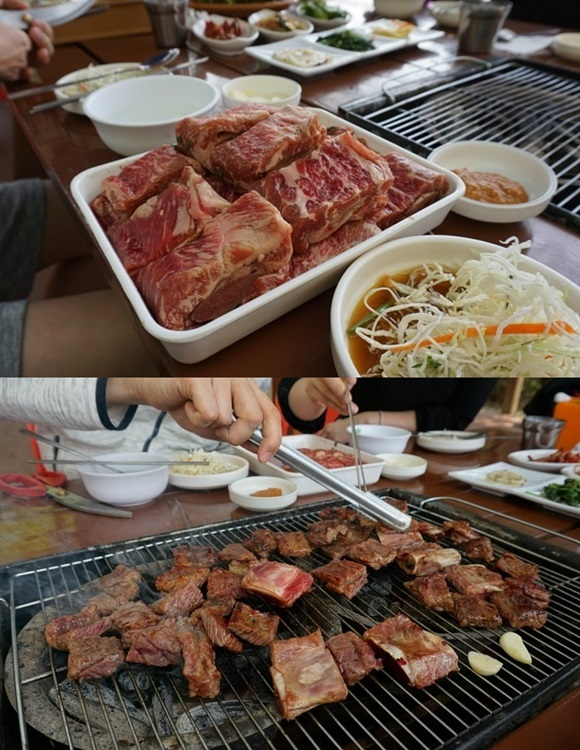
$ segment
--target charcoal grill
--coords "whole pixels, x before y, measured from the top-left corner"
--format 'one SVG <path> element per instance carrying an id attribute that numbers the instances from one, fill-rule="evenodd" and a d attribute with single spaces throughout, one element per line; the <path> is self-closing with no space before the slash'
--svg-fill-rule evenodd
<path id="1" fill-rule="evenodd" d="M 439 64 L 411 79 L 408 74 L 390 79 L 378 96 L 353 101 L 340 107 L 341 114 L 349 121 L 424 157 L 434 149 L 451 141 L 464 140 L 489 140 L 525 149 L 539 157 L 552 167 L 558 178 L 558 188 L 547 210 L 548 214 L 575 228 L 580 228 L 580 76 L 576 73 L 532 62 L 517 60 L 504 60 L 488 63 L 467 58 Z"/>
<path id="2" fill-rule="evenodd" d="M 466 518 L 481 532 L 491 537 L 497 555 L 506 550 L 541 566 L 542 580 L 552 593 L 548 623 L 539 631 L 525 631 L 524 638 L 534 658 L 531 666 L 511 661 L 497 645 L 502 630 L 460 629 L 449 615 L 429 611 L 410 598 L 403 586 L 406 576 L 392 565 L 382 571 L 369 571 L 369 584 L 351 601 L 329 593 L 318 584 L 289 610 L 276 610 L 281 616 L 280 637 L 302 636 L 320 627 L 326 638 L 346 629 L 360 633 L 385 618 L 402 611 L 428 630 L 444 637 L 460 655 L 460 671 L 421 691 L 405 687 L 385 670 L 373 673 L 352 688 L 346 701 L 314 709 L 289 722 L 281 719 L 270 683 L 268 649 L 247 646 L 242 654 L 219 653 L 218 662 L 222 677 L 222 691 L 216 700 L 189 699 L 180 674 L 141 668 L 120 670 L 112 679 L 87 681 L 82 688 L 67 683 L 64 655 L 46 648 L 42 634 L 45 620 L 79 607 L 79 596 L 86 586 L 121 562 L 138 567 L 147 579 L 169 566 L 173 547 L 183 544 L 213 545 L 217 550 L 229 543 L 242 541 L 258 527 L 278 531 L 305 530 L 325 507 L 344 504 L 337 500 L 238 521 L 231 521 L 15 565 L 0 571 L 0 601 L 2 654 L 5 659 L 5 688 L 0 711 L 0 736 L 4 750 L 52 748 L 77 748 L 93 750 L 148 749 L 309 750 L 316 748 L 430 750 L 441 748 L 463 750 L 482 748 L 569 690 L 580 677 L 580 571 L 579 557 L 471 514 L 470 504 L 407 495 L 402 491 L 390 492 L 409 500 L 412 516 L 438 524 L 451 518 Z M 484 651 L 504 660 L 504 668 L 491 680 L 474 675 L 467 664 L 468 650 Z M 307 570 L 329 561 L 317 552 L 296 563 Z"/>

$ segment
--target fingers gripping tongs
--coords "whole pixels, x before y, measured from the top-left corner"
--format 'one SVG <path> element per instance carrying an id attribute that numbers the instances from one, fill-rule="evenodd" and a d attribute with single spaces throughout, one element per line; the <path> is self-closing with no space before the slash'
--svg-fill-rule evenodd
<path id="1" fill-rule="evenodd" d="M 275 455 L 296 470 L 307 476 L 344 499 L 359 510 L 367 512 L 398 531 L 404 531 L 408 529 L 412 520 L 410 516 L 370 493 L 348 484 L 336 477 L 314 461 L 298 451 L 285 445 L 281 445 Z M 257 446 L 261 443 L 263 437 L 257 429 L 249 439 L 250 443 Z"/>

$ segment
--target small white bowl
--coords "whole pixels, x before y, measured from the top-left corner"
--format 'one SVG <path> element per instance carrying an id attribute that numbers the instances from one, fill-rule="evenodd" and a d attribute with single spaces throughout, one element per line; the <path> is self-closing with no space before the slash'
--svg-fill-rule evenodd
<path id="1" fill-rule="evenodd" d="M 384 453 L 376 456 L 383 460 L 382 476 L 392 479 L 410 479 L 418 477 L 425 473 L 428 465 L 428 461 L 421 457 L 411 454 L 401 453 L 403 454 Z"/>
<path id="2" fill-rule="evenodd" d="M 430 431 L 418 433 L 416 440 L 418 446 L 435 452 L 455 454 L 473 452 L 481 449 L 485 446 L 486 436 L 478 433 L 466 431 L 440 430 L 438 431 Z"/>
<path id="3" fill-rule="evenodd" d="M 574 463 L 576 464 L 571 464 L 561 469 L 561 473 L 568 477 L 576 479 L 580 479 L 580 463 Z"/>
<path id="4" fill-rule="evenodd" d="M 248 18 L 248 22 L 257 28 L 262 36 L 267 39 L 274 42 L 290 38 L 309 34 L 314 31 L 314 26 L 308 18 L 292 13 L 282 12 L 278 12 L 271 10 L 265 9 L 252 13 Z M 286 19 L 291 28 L 285 30 L 267 27 L 261 24 L 269 19 L 273 20 L 281 16 Z"/>
<path id="5" fill-rule="evenodd" d="M 568 32 L 555 36 L 551 46 L 555 54 L 561 58 L 575 62 L 580 62 L 580 33 Z"/>
<path id="6" fill-rule="evenodd" d="M 299 2 L 296 12 L 299 16 L 308 20 L 312 23 L 315 29 L 320 30 L 324 30 L 333 29 L 345 25 L 351 21 L 352 17 L 350 13 L 346 12 L 344 16 L 326 19 L 322 18 L 317 18 L 307 14 L 301 10 L 301 5 Z M 327 3 L 327 8 L 334 10 L 345 10 L 331 3 Z"/>
<path id="7" fill-rule="evenodd" d="M 539 215 L 546 209 L 558 186 L 557 178 L 553 170 L 543 161 L 527 151 L 508 145 L 485 141 L 458 141 L 449 143 L 434 150 L 428 158 L 433 163 L 450 170 L 465 168 L 472 171 L 496 173 L 520 183 L 529 195 L 526 202 L 514 204 L 497 204 L 474 200 L 463 196 L 457 199 L 451 210 L 460 215 L 476 220 L 493 223 L 504 223 L 522 221 Z"/>
<path id="8" fill-rule="evenodd" d="M 252 44 L 258 39 L 259 33 L 258 29 L 246 21 L 241 19 L 236 19 L 241 25 L 242 34 L 231 39 L 220 40 L 206 36 L 205 31 L 206 23 L 211 20 L 217 24 L 230 23 L 235 19 L 227 17 L 213 14 L 205 18 L 198 19 L 194 24 L 192 29 L 195 36 L 206 45 L 215 51 L 222 55 L 230 56 L 242 53 L 244 49 Z"/>
<path id="9" fill-rule="evenodd" d="M 217 460 L 221 461 L 231 467 L 231 470 L 213 474 L 207 473 L 188 474 L 180 472 L 169 470 L 169 483 L 174 486 L 186 489 L 211 489 L 227 486 L 234 481 L 246 477 L 249 473 L 249 462 L 243 457 L 230 454 L 216 452 L 213 454 Z"/>
<path id="10" fill-rule="evenodd" d="M 390 18 L 406 19 L 420 12 L 425 4 L 425 0 L 374 0 L 374 7 L 376 12 L 383 17 Z"/>
<path id="11" fill-rule="evenodd" d="M 229 496 L 233 503 L 247 510 L 255 512 L 266 512 L 284 509 L 296 502 L 298 492 L 296 484 L 290 480 L 268 476 L 252 476 L 233 482 L 229 487 Z M 277 496 L 254 496 L 255 492 L 267 490 L 273 488 L 282 490 L 282 494 Z"/>
<path id="12" fill-rule="evenodd" d="M 217 88 L 204 80 L 194 77 L 174 75 L 153 75 L 115 82 L 90 94 L 84 102 L 84 112 L 90 118 L 103 142 L 112 150 L 123 156 L 136 155 L 163 145 L 175 143 L 175 124 L 183 118 L 197 116 L 209 111 L 218 103 L 220 95 Z"/>
<path id="13" fill-rule="evenodd" d="M 169 474 L 167 465 L 168 457 L 162 455 L 143 452 L 122 452 L 96 455 L 93 459 L 101 461 L 128 462 L 127 465 L 116 466 L 122 473 L 115 472 L 113 468 L 94 463 L 79 464 L 78 472 L 86 490 L 94 498 L 105 503 L 121 507 L 137 506 L 150 502 L 161 494 L 167 486 Z M 162 462 L 158 465 L 149 465 L 157 460 Z"/>
<path id="14" fill-rule="evenodd" d="M 397 427 L 386 425 L 364 424 L 355 425 L 358 446 L 361 451 L 376 455 L 383 453 L 402 453 L 404 450 L 412 434 L 409 430 Z M 352 433 L 352 429 L 349 425 L 346 429 L 348 435 L 350 445 L 353 445 Z"/>
<path id="15" fill-rule="evenodd" d="M 225 106 L 231 108 L 247 102 L 264 103 L 277 106 L 298 105 L 301 99 L 302 87 L 298 83 L 289 78 L 273 75 L 251 75 L 238 77 L 227 82 L 222 89 L 222 99 Z"/>
<path id="16" fill-rule="evenodd" d="M 461 3 L 454 0 L 436 0 L 427 5 L 427 9 L 431 15 L 435 18 L 439 25 L 448 28 L 458 28 L 459 24 Z"/>

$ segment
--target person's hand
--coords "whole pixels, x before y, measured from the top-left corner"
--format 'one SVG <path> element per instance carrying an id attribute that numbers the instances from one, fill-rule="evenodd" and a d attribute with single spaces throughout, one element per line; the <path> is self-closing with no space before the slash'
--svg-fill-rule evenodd
<path id="1" fill-rule="evenodd" d="M 258 456 L 261 462 L 267 462 L 280 446 L 282 435 L 281 418 L 277 408 L 268 396 L 262 392 L 254 380 L 248 378 L 109 378 L 107 385 L 107 401 L 108 405 L 137 403 L 149 405 L 169 413 L 180 426 L 201 436 L 237 445 L 244 443 L 258 427 L 262 427 L 263 440 L 258 450 Z"/>
<path id="2" fill-rule="evenodd" d="M 289 405 L 293 413 L 300 419 L 308 421 L 318 418 L 328 407 L 334 409 L 343 415 L 348 414 L 348 402 L 351 401 L 353 413 L 358 412 L 358 407 L 352 401 L 350 390 L 356 382 L 356 378 L 300 378 L 292 387 L 289 393 Z"/>
<path id="3" fill-rule="evenodd" d="M 7 10 L 25 10 L 30 7 L 30 3 L 25 0 L 0 0 L 0 8 Z"/>
<path id="4" fill-rule="evenodd" d="M 40 19 L 35 19 L 30 25 L 28 29 L 28 35 L 33 45 L 33 47 L 28 57 L 28 64 L 32 67 L 38 67 L 48 64 L 54 53 L 54 33 L 52 27 L 44 21 Z"/>
<path id="5" fill-rule="evenodd" d="M 321 437 L 343 444 L 349 444 L 348 434 L 346 429 L 350 424 L 350 420 L 346 418 L 338 419 L 325 425 L 318 433 Z"/>
<path id="6" fill-rule="evenodd" d="M 20 79 L 28 67 L 28 55 L 32 51 L 33 47 L 32 41 L 26 32 L 6 24 L 0 23 L 0 80 L 5 81 L 15 81 Z"/>

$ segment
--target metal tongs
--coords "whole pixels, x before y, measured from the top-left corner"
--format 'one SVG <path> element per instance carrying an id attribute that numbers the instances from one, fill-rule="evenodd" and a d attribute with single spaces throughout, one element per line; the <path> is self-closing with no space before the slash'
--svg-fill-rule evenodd
<path id="1" fill-rule="evenodd" d="M 275 455 L 296 470 L 312 479 L 344 499 L 356 508 L 369 513 L 398 531 L 404 531 L 408 529 L 412 520 L 410 516 L 370 493 L 346 483 L 300 452 L 286 445 L 281 445 Z M 263 439 L 261 432 L 256 430 L 248 441 L 258 447 Z"/>

